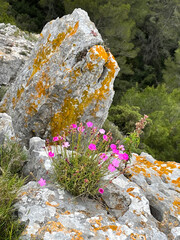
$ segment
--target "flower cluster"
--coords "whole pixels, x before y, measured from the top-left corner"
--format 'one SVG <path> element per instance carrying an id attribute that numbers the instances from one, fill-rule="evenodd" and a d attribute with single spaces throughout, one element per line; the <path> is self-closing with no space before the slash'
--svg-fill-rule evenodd
<path id="1" fill-rule="evenodd" d="M 147 120 L 148 116 L 146 115 L 144 115 L 144 117 L 140 119 L 140 121 L 136 123 L 136 129 L 135 131 L 137 134 L 138 137 L 143 131 L 142 131 L 147 123 Z"/>
<path id="2" fill-rule="evenodd" d="M 74 123 L 70 125 L 67 136 L 66 136 L 64 132 L 61 135 L 53 137 L 53 141 L 55 146 L 60 146 L 61 150 L 61 154 L 57 154 L 57 157 L 55 156 L 50 145 L 47 146 L 48 152 L 48 156 L 53 159 L 54 172 L 55 180 L 68 191 L 75 195 L 94 195 L 98 193 L 103 194 L 104 190 L 101 186 L 102 186 L 102 177 L 103 177 L 114 171 L 119 170 L 120 164 L 122 161 L 127 163 L 129 159 L 129 155 L 123 151 L 125 150 L 124 145 L 121 145 L 112 143 L 112 137 L 110 132 L 106 133 L 104 129 L 97 129 L 92 122 L 87 122 L 86 125 L 80 124 L 78 125 Z M 39 184 L 43 187 L 45 179 L 40 179 Z M 119 171 L 116 172 L 119 174 Z"/>

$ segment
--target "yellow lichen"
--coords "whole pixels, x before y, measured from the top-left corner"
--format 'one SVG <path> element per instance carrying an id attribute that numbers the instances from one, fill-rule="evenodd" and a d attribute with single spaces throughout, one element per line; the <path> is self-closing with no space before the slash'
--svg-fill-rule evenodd
<path id="1" fill-rule="evenodd" d="M 51 41 L 50 38 L 51 38 L 51 34 L 48 36 L 46 44 L 41 47 L 36 55 L 36 57 L 34 60 L 33 66 L 33 70 L 27 82 L 26 86 L 28 86 L 31 80 L 36 73 L 41 69 L 44 64 L 48 62 L 51 57 L 52 57 L 54 52 L 56 52 L 59 48 L 59 47 L 67 35 L 67 37 L 69 37 L 75 34 L 78 28 L 79 24 L 79 22 L 77 22 L 74 27 L 69 27 L 66 32 L 59 33 L 57 37 Z"/>

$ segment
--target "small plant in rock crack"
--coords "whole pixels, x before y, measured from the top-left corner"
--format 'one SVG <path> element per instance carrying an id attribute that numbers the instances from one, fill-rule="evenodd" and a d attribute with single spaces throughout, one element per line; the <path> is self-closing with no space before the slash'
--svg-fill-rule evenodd
<path id="1" fill-rule="evenodd" d="M 53 146 L 47 143 L 48 154 L 51 159 L 53 158 L 54 173 L 53 175 L 56 181 L 63 187 L 72 194 L 76 196 L 82 195 L 87 196 L 94 196 L 98 193 L 103 194 L 105 185 L 108 183 L 102 182 L 102 178 L 109 174 L 109 172 L 115 172 L 116 178 L 121 172 L 115 170 L 119 170 L 120 162 L 127 162 L 129 158 L 127 154 L 123 152 L 125 147 L 121 145 L 112 144 L 112 139 L 110 131 L 106 135 L 104 129 L 98 129 L 94 127 L 92 122 L 87 122 L 85 127 L 83 124 L 78 125 L 73 124 L 69 127 L 69 131 L 66 137 L 65 132 L 61 136 L 57 136 L 53 138 Z"/>
<path id="2" fill-rule="evenodd" d="M 126 147 L 126 151 L 130 156 L 132 153 L 133 152 L 137 152 L 137 148 L 139 147 L 140 141 L 140 135 L 144 132 L 141 130 L 143 130 L 148 122 L 147 119 L 148 121 L 148 116 L 146 115 L 144 115 L 144 117 L 140 119 L 140 121 L 136 123 L 136 130 L 135 128 L 134 132 L 130 133 L 124 140 L 124 144 Z"/>

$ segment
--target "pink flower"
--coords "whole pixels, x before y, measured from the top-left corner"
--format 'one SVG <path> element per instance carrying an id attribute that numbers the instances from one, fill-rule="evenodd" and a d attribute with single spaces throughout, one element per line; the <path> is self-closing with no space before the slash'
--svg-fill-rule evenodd
<path id="1" fill-rule="evenodd" d="M 108 169 L 109 171 L 113 172 L 117 169 L 111 164 L 109 164 Z"/>
<path id="2" fill-rule="evenodd" d="M 116 145 L 115 144 L 111 144 L 110 147 L 112 150 L 115 149 L 116 149 Z"/>
<path id="3" fill-rule="evenodd" d="M 85 130 L 84 126 L 79 127 L 77 128 L 79 132 L 84 132 Z"/>
<path id="4" fill-rule="evenodd" d="M 94 150 L 96 150 L 96 145 L 91 143 L 88 147 L 91 151 Z"/>
<path id="5" fill-rule="evenodd" d="M 115 149 L 113 149 L 113 153 L 118 154 L 119 154 L 119 150 Z"/>
<path id="6" fill-rule="evenodd" d="M 103 194 L 104 193 L 104 189 L 103 188 L 99 188 L 98 192 L 99 190 L 99 193 Z"/>
<path id="7" fill-rule="evenodd" d="M 108 141 L 108 136 L 107 135 L 103 135 L 103 139 L 106 141 Z"/>
<path id="8" fill-rule="evenodd" d="M 88 179 L 84 179 L 84 182 L 87 183 L 90 181 Z"/>
<path id="9" fill-rule="evenodd" d="M 92 122 L 88 122 L 86 123 L 87 127 L 92 127 L 93 125 L 93 123 Z"/>
<path id="10" fill-rule="evenodd" d="M 120 145 L 118 148 L 123 151 L 125 150 L 124 145 Z"/>
<path id="11" fill-rule="evenodd" d="M 77 128 L 77 125 L 75 124 L 71 124 L 70 129 Z"/>
<path id="12" fill-rule="evenodd" d="M 127 153 L 123 153 L 123 159 L 127 161 L 129 158 L 129 157 Z"/>
<path id="13" fill-rule="evenodd" d="M 119 160 L 115 159 L 113 159 L 112 164 L 114 167 L 119 167 L 119 162 L 120 164 Z"/>
<path id="14" fill-rule="evenodd" d="M 53 152 L 50 152 L 48 153 L 49 157 L 53 158 L 55 155 Z"/>
<path id="15" fill-rule="evenodd" d="M 126 162 L 129 158 L 128 154 L 126 153 L 119 153 L 118 156 L 120 160 L 126 160 Z"/>
<path id="16" fill-rule="evenodd" d="M 56 142 L 54 141 L 59 141 L 59 137 L 57 136 L 55 137 L 53 137 L 53 141 Z"/>
<path id="17" fill-rule="evenodd" d="M 68 148 L 70 146 L 69 142 L 64 142 L 62 146 L 66 148 Z"/>
<path id="18" fill-rule="evenodd" d="M 43 186 L 46 185 L 46 180 L 45 180 L 42 178 L 37 182 L 41 185 L 39 186 Z"/>
<path id="19" fill-rule="evenodd" d="M 99 131 L 101 134 L 105 134 L 105 130 L 104 129 L 100 129 Z"/>
<path id="20" fill-rule="evenodd" d="M 100 156 L 100 158 L 104 161 L 106 161 L 108 158 L 108 156 L 104 153 L 103 152 Z"/>

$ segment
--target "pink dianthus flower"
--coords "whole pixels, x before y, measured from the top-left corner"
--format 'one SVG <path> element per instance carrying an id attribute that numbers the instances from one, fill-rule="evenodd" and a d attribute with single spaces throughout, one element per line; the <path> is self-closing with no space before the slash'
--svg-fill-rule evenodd
<path id="1" fill-rule="evenodd" d="M 96 145 L 92 143 L 87 147 L 92 151 L 92 150 L 96 150 Z"/>

